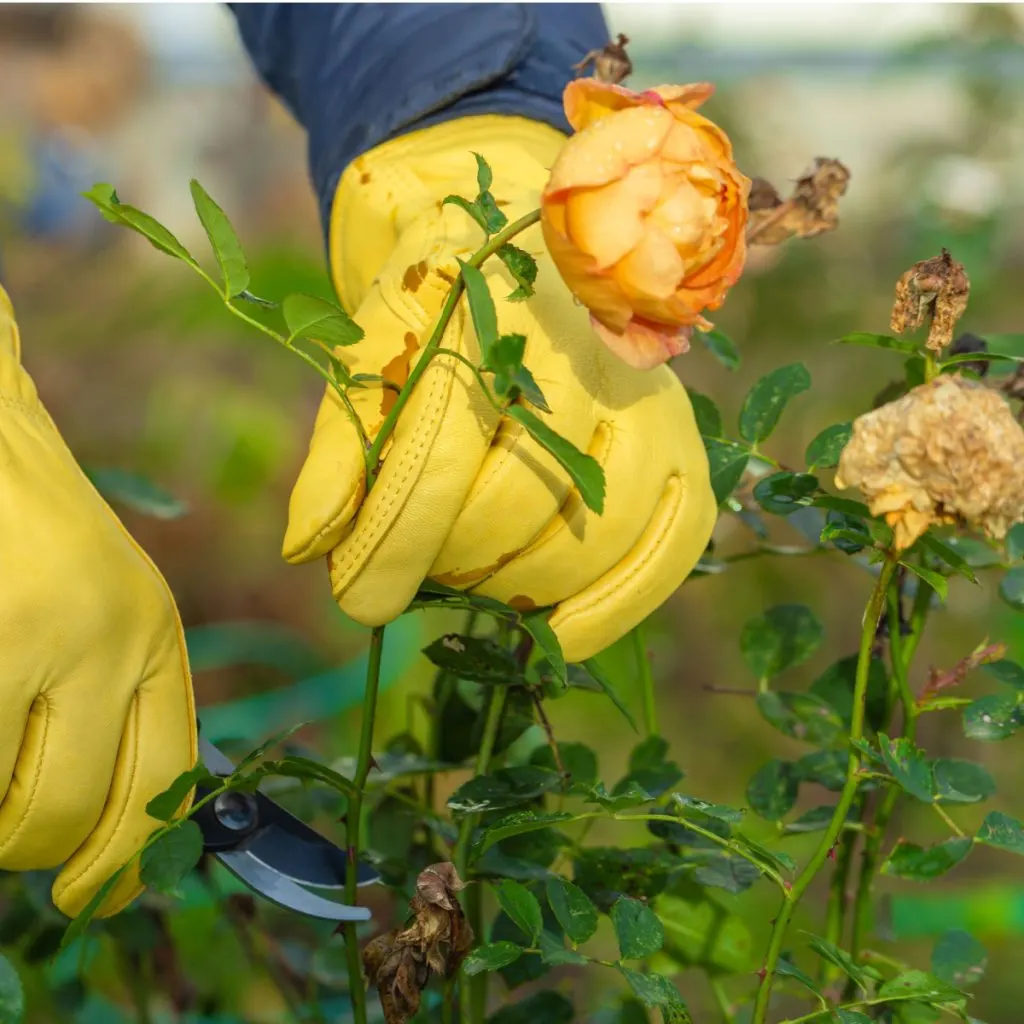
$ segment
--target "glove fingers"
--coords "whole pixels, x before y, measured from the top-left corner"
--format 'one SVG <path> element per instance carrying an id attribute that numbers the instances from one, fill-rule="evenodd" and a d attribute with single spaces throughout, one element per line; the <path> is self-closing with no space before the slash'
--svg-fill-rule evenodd
<path id="1" fill-rule="evenodd" d="M 117 752 L 117 739 L 126 709 L 115 694 L 105 694 L 102 709 L 96 705 L 97 688 L 74 685 L 78 681 L 66 680 L 70 684 L 36 698 L 13 747 L 18 757 L 0 809 L 0 868 L 11 870 L 31 870 L 55 867 L 70 857 L 94 827 L 101 814 L 107 795 L 107 785 Z M 79 695 L 90 698 L 86 707 Z"/>
<path id="2" fill-rule="evenodd" d="M 0 349 L 6 349 L 16 357 L 20 358 L 20 337 L 15 318 L 13 306 L 5 290 L 0 285 Z"/>
<path id="3" fill-rule="evenodd" d="M 660 606 L 685 580 L 705 549 L 715 523 L 716 509 L 705 467 L 694 467 L 689 474 L 671 476 L 645 532 L 629 553 L 608 572 L 585 589 L 558 605 L 550 620 L 568 662 L 580 662 L 597 654 L 621 638 Z"/>
<path id="4" fill-rule="evenodd" d="M 112 776 L 112 781 L 101 816 L 86 840 L 67 861 L 54 884 L 52 895 L 56 907 L 69 916 L 76 916 L 105 882 L 142 847 L 143 843 L 160 824 L 145 812 L 146 804 L 197 762 L 195 714 L 188 673 L 182 652 L 173 651 L 153 678 L 145 680 L 134 698 L 126 716 Z M 106 898 L 98 913 L 103 917 L 118 913 L 141 892 L 137 860 L 121 877 Z"/>

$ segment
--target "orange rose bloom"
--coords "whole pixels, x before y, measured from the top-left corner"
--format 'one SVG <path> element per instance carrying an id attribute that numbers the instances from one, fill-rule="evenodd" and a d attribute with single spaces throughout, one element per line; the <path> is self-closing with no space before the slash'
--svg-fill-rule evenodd
<path id="1" fill-rule="evenodd" d="M 726 134 L 695 110 L 714 92 L 711 85 L 664 86 L 640 93 L 589 78 L 570 82 L 563 95 L 567 118 L 577 133 L 569 138 L 554 164 L 541 201 L 541 223 L 546 245 L 567 286 L 590 311 L 594 330 L 615 353 L 635 368 L 651 368 L 688 349 L 692 328 L 710 329 L 701 312 L 719 308 L 744 267 L 749 180 L 737 170 Z"/>

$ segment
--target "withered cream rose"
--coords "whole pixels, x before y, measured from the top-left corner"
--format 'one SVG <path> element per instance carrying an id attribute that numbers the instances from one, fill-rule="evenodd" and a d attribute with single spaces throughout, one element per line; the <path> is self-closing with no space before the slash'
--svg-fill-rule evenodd
<path id="1" fill-rule="evenodd" d="M 695 110 L 713 93 L 712 85 L 662 86 L 640 93 L 589 78 L 571 82 L 564 92 L 565 112 L 576 133 L 561 150 L 542 196 L 541 221 L 546 245 L 567 286 L 590 311 L 595 331 L 614 352 L 633 367 L 651 368 L 688 349 L 692 328 L 710 328 L 702 313 L 719 308 L 744 267 L 749 180 L 737 169 L 727 135 Z"/>

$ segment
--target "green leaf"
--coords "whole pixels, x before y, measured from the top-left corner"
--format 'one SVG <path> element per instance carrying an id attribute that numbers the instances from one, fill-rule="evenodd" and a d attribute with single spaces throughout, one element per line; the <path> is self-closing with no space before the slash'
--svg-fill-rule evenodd
<path id="1" fill-rule="evenodd" d="M 774 430 L 784 409 L 790 400 L 810 387 L 811 379 L 806 367 L 801 363 L 794 363 L 776 369 L 756 382 L 744 400 L 739 417 L 739 429 L 741 437 L 752 444 L 757 444 L 767 439 Z"/>
<path id="2" fill-rule="evenodd" d="M 493 640 L 456 634 L 446 634 L 425 648 L 423 653 L 434 665 L 451 673 L 458 678 L 490 685 L 506 685 L 526 682 L 512 653 Z"/>
<path id="3" fill-rule="evenodd" d="M 549 990 L 540 992 L 501 1008 L 492 1014 L 487 1020 L 487 1024 L 571 1024 L 576 1016 L 572 1003 L 561 993 Z"/>
<path id="4" fill-rule="evenodd" d="M 651 803 L 657 798 L 645 790 L 636 782 L 630 781 L 624 785 L 615 787 L 613 793 L 609 794 L 603 783 L 599 782 L 591 791 L 587 798 L 587 803 L 597 803 L 607 810 L 614 813 Z"/>
<path id="5" fill-rule="evenodd" d="M 533 406 L 545 412 L 551 411 L 544 395 L 532 374 L 522 363 L 526 340 L 525 336 L 520 334 L 501 335 L 489 353 L 488 364 L 481 368 L 495 373 L 494 390 L 497 395 L 511 401 L 521 396 Z"/>
<path id="6" fill-rule="evenodd" d="M 647 1007 L 660 1009 L 666 1024 L 692 1024 L 692 1019 L 676 988 L 670 979 L 661 974 L 651 973 L 645 974 L 619 964 L 618 968 L 626 979 L 631 989 L 638 999 Z"/>
<path id="7" fill-rule="evenodd" d="M 0 954 L 0 1024 L 21 1024 L 24 1017 L 25 1007 L 24 994 L 20 979 L 14 968 L 8 960 Z"/>
<path id="8" fill-rule="evenodd" d="M 536 945 L 543 928 L 543 917 L 540 903 L 531 891 L 518 882 L 504 879 L 493 884 L 498 902 L 502 909 L 529 939 L 531 945 Z"/>
<path id="9" fill-rule="evenodd" d="M 595 658 L 591 658 L 582 663 L 584 668 L 600 689 L 612 702 L 630 725 L 635 733 L 639 731 L 635 718 L 615 689 L 609 678 Z"/>
<path id="10" fill-rule="evenodd" d="M 469 307 L 480 350 L 483 364 L 489 364 L 491 351 L 498 339 L 497 315 L 495 305 L 483 273 L 478 268 L 458 259 L 461 275 L 465 285 Z"/>
<path id="11" fill-rule="evenodd" d="M 588 896 L 580 888 L 561 876 L 553 876 L 546 881 L 546 896 L 553 913 L 574 947 L 589 940 L 597 930 L 599 918 L 598 910 Z"/>
<path id="12" fill-rule="evenodd" d="M 908 970 L 885 982 L 878 991 L 878 997 L 887 1000 L 917 999 L 932 1004 L 942 1004 L 961 1000 L 963 996 L 959 989 L 925 972 L 918 970 Z"/>
<path id="13" fill-rule="evenodd" d="M 835 1024 L 872 1024 L 871 1018 L 858 1011 L 840 1008 L 835 1009 L 836 1017 Z"/>
<path id="14" fill-rule="evenodd" d="M 843 422 L 825 428 L 810 442 L 805 453 L 805 461 L 809 471 L 824 468 L 831 468 L 837 466 L 842 452 L 852 435 L 852 422 Z"/>
<path id="15" fill-rule="evenodd" d="M 973 582 L 977 582 L 977 577 L 968 561 L 954 548 L 928 533 L 920 538 L 915 546 L 923 549 L 943 562 L 957 573 Z"/>
<path id="16" fill-rule="evenodd" d="M 848 770 L 848 756 L 844 750 L 824 750 L 810 753 L 799 759 L 794 765 L 794 771 L 800 781 L 816 783 L 833 792 L 841 791 L 845 783 Z"/>
<path id="17" fill-rule="evenodd" d="M 492 235 L 502 229 L 508 223 L 506 215 L 497 205 L 495 198 L 489 191 L 481 191 L 476 198 L 476 205 L 483 215 L 487 234 Z"/>
<path id="18" fill-rule="evenodd" d="M 814 981 L 800 968 L 790 960 L 784 957 L 779 959 L 775 972 L 776 976 L 787 977 L 794 979 L 818 997 L 822 998 L 820 990 Z"/>
<path id="19" fill-rule="evenodd" d="M 668 758 L 668 743 L 661 736 L 649 736 L 634 748 L 630 756 L 628 774 L 615 786 L 614 793 L 621 793 L 630 783 L 635 784 L 653 796 L 660 796 L 671 788 L 683 778 L 683 773 L 675 762 Z"/>
<path id="20" fill-rule="evenodd" d="M 798 779 L 791 763 L 773 759 L 759 769 L 751 779 L 747 787 L 746 796 L 751 809 L 760 816 L 771 821 L 777 821 L 789 813 L 795 803 L 798 792 Z"/>
<path id="21" fill-rule="evenodd" d="M 749 448 L 734 442 L 705 438 L 704 442 L 709 462 L 710 477 L 712 488 L 718 504 L 725 501 L 741 481 L 750 456 Z"/>
<path id="22" fill-rule="evenodd" d="M 477 182 L 479 192 L 485 192 L 490 189 L 493 181 L 493 176 L 492 171 L 487 161 L 480 153 L 473 152 L 477 166 Z"/>
<path id="23" fill-rule="evenodd" d="M 290 755 L 269 765 L 271 774 L 303 780 L 319 782 L 351 799 L 359 795 L 359 789 L 353 780 L 314 760 L 296 755 Z"/>
<path id="24" fill-rule="evenodd" d="M 442 201 L 442 205 L 455 205 L 471 216 L 476 223 L 487 233 L 489 233 L 487 220 L 483 211 L 477 203 L 468 200 L 463 197 L 455 195 L 448 195 Z"/>
<path id="25" fill-rule="evenodd" d="M 721 414 L 714 401 L 707 396 L 691 388 L 686 388 L 687 392 L 690 399 L 698 429 L 702 435 L 717 438 L 722 436 L 723 424 Z"/>
<path id="26" fill-rule="evenodd" d="M 557 745 L 559 757 L 572 785 L 579 790 L 588 790 L 596 784 L 598 776 L 598 762 L 596 753 L 584 744 L 571 742 L 559 742 Z M 549 745 L 544 745 L 537 748 L 531 756 L 531 763 L 552 770 L 557 770 L 554 755 Z"/>
<path id="27" fill-rule="evenodd" d="M 719 362 L 728 369 L 734 370 L 740 366 L 740 355 L 733 341 L 726 335 L 718 329 L 714 329 L 707 331 L 694 331 L 695 335 Z"/>
<path id="28" fill-rule="evenodd" d="M 1019 691 L 1024 691 L 1024 667 L 1006 658 L 987 664 L 982 669 L 1001 683 L 1008 685 Z"/>
<path id="29" fill-rule="evenodd" d="M 879 748 L 883 764 L 907 793 L 924 802 L 934 802 L 936 795 L 936 785 L 932 766 L 922 751 L 915 747 L 911 741 L 903 737 L 892 740 L 882 732 L 878 737 Z"/>
<path id="30" fill-rule="evenodd" d="M 836 710 L 848 731 L 852 720 L 853 699 L 857 662 L 857 655 L 851 655 L 832 664 L 811 685 L 810 692 L 823 699 Z M 875 731 L 882 726 L 888 714 L 888 702 L 889 682 L 884 662 L 879 658 L 873 657 L 869 664 L 866 704 L 866 722 Z"/>
<path id="31" fill-rule="evenodd" d="M 186 798 L 196 785 L 212 778 L 211 774 L 204 764 L 199 763 L 176 778 L 165 791 L 151 799 L 146 807 L 146 813 L 159 821 L 170 822 L 178 812 Z"/>
<path id="32" fill-rule="evenodd" d="M 705 887 L 722 889 L 735 895 L 745 891 L 761 878 L 762 873 L 759 868 L 740 856 L 727 853 L 715 853 L 704 863 L 699 866 L 694 873 L 694 881 Z"/>
<path id="33" fill-rule="evenodd" d="M 785 835 L 810 833 L 827 829 L 833 819 L 836 808 L 832 805 L 823 805 L 809 809 L 794 821 L 787 823 L 784 828 Z"/>
<path id="34" fill-rule="evenodd" d="M 550 625 L 547 611 L 538 611 L 523 615 L 522 626 L 534 640 L 536 646 L 544 655 L 549 669 L 558 684 L 567 684 L 567 668 L 562 650 L 556 635 Z"/>
<path id="35" fill-rule="evenodd" d="M 471 848 L 474 857 L 479 857 L 495 844 L 509 838 L 550 827 L 556 824 L 566 823 L 576 820 L 578 816 L 565 812 L 541 812 L 530 810 L 524 810 L 507 815 L 485 828 L 474 841 Z"/>
<path id="36" fill-rule="evenodd" d="M 506 809 L 534 801 L 543 794 L 559 788 L 562 779 L 557 772 L 533 765 L 519 765 L 497 770 L 492 774 L 474 776 L 457 789 L 448 799 L 448 808 L 455 814 L 474 814 Z"/>
<path id="37" fill-rule="evenodd" d="M 984 801 L 996 792 L 996 784 L 989 772 L 982 765 L 959 759 L 937 759 L 933 765 L 937 797 L 940 802 L 961 803 L 975 803 Z"/>
<path id="38" fill-rule="evenodd" d="M 574 881 L 594 902 L 601 911 L 609 912 L 619 898 L 626 896 L 649 901 L 665 889 L 673 875 L 678 875 L 680 867 L 678 857 L 666 850 L 655 847 L 624 849 L 605 847 L 585 847 L 574 859 Z"/>
<path id="39" fill-rule="evenodd" d="M 741 652 L 747 665 L 759 680 L 770 680 L 788 668 L 800 664 L 813 654 L 823 639 L 824 630 L 812 611 L 804 605 L 788 604 L 773 607 L 744 625 L 740 639 Z"/>
<path id="40" fill-rule="evenodd" d="M 838 343 L 863 347 L 870 347 L 891 350 L 910 354 L 914 354 L 919 350 L 919 345 L 913 342 L 895 338 L 891 336 L 879 334 L 862 332 L 853 332 L 838 339 Z"/>
<path id="41" fill-rule="evenodd" d="M 486 972 L 498 970 L 516 961 L 524 951 L 512 941 L 500 941 L 479 947 L 471 952 L 463 962 L 462 969 L 465 974 L 470 977 Z"/>
<path id="42" fill-rule="evenodd" d="M 976 984 L 982 979 L 988 964 L 988 955 L 984 946 L 968 932 L 960 930 L 951 930 L 940 937 L 932 951 L 931 960 L 931 972 L 936 978 L 960 989 L 968 988 Z"/>
<path id="43" fill-rule="evenodd" d="M 615 931 L 622 959 L 642 959 L 652 955 L 660 950 L 664 942 L 664 931 L 661 921 L 648 905 L 638 900 L 623 896 L 613 906 L 610 914 Z"/>
<path id="44" fill-rule="evenodd" d="M 364 332 L 341 308 L 326 300 L 315 296 L 301 293 L 294 293 L 286 296 L 282 303 L 282 313 L 292 338 L 305 338 L 322 342 L 326 345 L 337 346 L 349 346 L 363 339 Z"/>
<path id="45" fill-rule="evenodd" d="M 909 880 L 925 882 L 930 881 L 945 874 L 965 859 L 974 844 L 970 838 L 954 838 L 926 848 L 901 840 L 892 851 L 882 870 L 885 874 Z"/>
<path id="46" fill-rule="evenodd" d="M 229 219 L 196 179 L 190 181 L 190 189 L 197 214 L 205 230 L 222 274 L 225 298 L 229 299 L 246 290 L 250 282 L 250 275 L 241 244 Z"/>
<path id="47" fill-rule="evenodd" d="M 1024 828 L 1018 820 L 1002 812 L 994 811 L 987 815 L 977 835 L 977 841 L 993 847 L 1024 855 Z"/>
<path id="48" fill-rule="evenodd" d="M 103 498 L 109 502 L 121 504 L 138 513 L 160 519 L 169 520 L 179 518 L 188 511 L 188 505 L 159 488 L 145 477 L 114 467 L 95 467 L 82 470 Z"/>
<path id="49" fill-rule="evenodd" d="M 1012 608 L 1019 611 L 1024 610 L 1024 567 L 1017 567 L 1006 572 L 999 585 L 999 593 L 1004 602 Z"/>
<path id="50" fill-rule="evenodd" d="M 587 507 L 600 515 L 604 511 L 605 481 L 603 469 L 594 457 L 580 451 L 570 441 L 558 434 L 532 412 L 520 405 L 512 405 L 506 410 L 507 414 L 525 427 L 534 439 L 556 458 L 572 479 Z"/>
<path id="51" fill-rule="evenodd" d="M 975 700 L 963 710 L 962 720 L 965 736 L 970 739 L 985 741 L 997 741 L 1006 739 L 1014 734 L 1021 723 L 1021 712 L 1016 694 L 993 694 Z"/>
<path id="52" fill-rule="evenodd" d="M 532 255 L 510 243 L 505 243 L 496 253 L 516 282 L 517 286 L 507 297 L 507 301 L 517 302 L 525 300 L 534 294 L 534 284 L 538 271 L 536 261 Z"/>
<path id="53" fill-rule="evenodd" d="M 1010 529 L 1005 538 L 1005 554 L 1007 562 L 1015 562 L 1024 559 L 1024 523 L 1019 523 Z"/>
<path id="54" fill-rule="evenodd" d="M 108 184 L 96 184 L 82 195 L 94 203 L 108 221 L 128 227 L 145 237 L 154 247 L 166 254 L 182 260 L 193 266 L 197 266 L 195 259 L 170 231 L 153 217 L 130 205 L 121 203 L 113 187 Z"/>
<path id="55" fill-rule="evenodd" d="M 808 940 L 811 949 L 821 957 L 834 965 L 849 978 L 867 995 L 871 982 L 870 975 L 860 966 L 856 963 L 851 955 L 826 939 L 812 935 Z"/>
<path id="56" fill-rule="evenodd" d="M 562 939 L 546 931 L 541 934 L 539 944 L 542 962 L 548 966 L 578 965 L 584 965 L 590 962 L 588 957 L 575 951 L 575 949 L 567 949 Z"/>
<path id="57" fill-rule="evenodd" d="M 817 746 L 834 744 L 845 736 L 845 726 L 842 718 L 832 706 L 820 697 L 812 693 L 790 693 L 774 691 L 767 691 L 757 696 L 757 707 L 763 717 L 772 725 L 785 735 Z"/>
<path id="58" fill-rule="evenodd" d="M 818 489 L 818 480 L 814 475 L 788 472 L 779 472 L 760 479 L 753 489 L 753 496 L 765 511 L 776 515 L 785 516 L 811 504 L 814 495 Z"/>
<path id="59" fill-rule="evenodd" d="M 687 966 L 702 967 L 716 973 L 746 973 L 752 970 L 754 958 L 753 937 L 748 926 L 740 916 L 708 898 L 698 887 L 684 885 L 657 897 L 654 906 L 665 931 L 665 951 L 676 960 Z"/>
<path id="60" fill-rule="evenodd" d="M 946 578 L 935 572 L 925 568 L 913 562 L 901 561 L 900 564 L 911 571 L 931 587 L 939 596 L 942 601 L 947 600 L 948 590 L 948 582 Z"/>
<path id="61" fill-rule="evenodd" d="M 203 837 L 199 826 L 192 820 L 187 820 L 163 833 L 160 837 L 143 851 L 140 863 L 141 882 L 147 887 L 164 893 L 174 893 L 182 880 L 199 862 L 203 854 Z"/>

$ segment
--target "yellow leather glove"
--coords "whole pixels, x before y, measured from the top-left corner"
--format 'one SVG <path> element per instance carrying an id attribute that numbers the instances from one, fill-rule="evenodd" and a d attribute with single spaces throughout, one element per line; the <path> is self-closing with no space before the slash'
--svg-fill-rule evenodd
<path id="1" fill-rule="evenodd" d="M 159 823 L 145 815 L 145 804 L 197 760 L 195 712 L 183 633 L 173 598 L 163 578 L 84 476 L 40 402 L 34 386 L 19 362 L 19 337 L 8 295 L 0 288 L 0 869 L 11 871 L 46 869 L 64 864 L 51 892 L 56 906 L 71 917 L 78 913 L 108 878 L 135 853 Z M 100 909 L 105 916 L 119 911 L 141 891 L 137 869 L 122 876 Z"/>
<path id="2" fill-rule="evenodd" d="M 539 263 L 535 297 L 526 302 L 507 302 L 516 283 L 496 258 L 481 267 L 497 304 L 499 332 L 526 335 L 525 362 L 553 409 L 546 422 L 601 463 L 608 483 L 604 514 L 586 509 L 564 471 L 517 423 L 497 416 L 468 368 L 450 357 L 436 357 L 405 408 L 384 453 L 383 470 L 368 497 L 358 435 L 333 392 L 329 389 L 318 414 L 308 456 L 291 497 L 283 556 L 296 563 L 327 555 L 333 592 L 343 611 L 365 625 L 381 625 L 401 614 L 425 577 L 503 601 L 521 609 L 554 606 L 550 621 L 569 661 L 585 660 L 624 635 L 663 602 L 689 574 L 709 540 L 716 515 L 706 456 L 687 395 L 671 369 L 633 370 L 606 349 L 554 268 L 536 224 L 513 240 Z M 342 176 L 333 206 L 330 239 L 331 268 L 339 298 L 366 333 L 362 342 L 337 351 L 353 372 L 379 374 L 402 385 L 434 325 L 458 264 L 484 243 L 484 233 L 463 210 L 440 202 L 447 194 L 476 195 L 474 150 L 485 157 L 494 171 L 493 194 L 511 222 L 535 208 L 564 136 L 553 129 L 518 117 L 480 116 L 432 127 L 386 143 L 353 162 Z M 376 435 L 395 394 L 374 388 L 349 392 L 369 438 Z M 444 338 L 444 346 L 480 363 L 479 345 L 463 298 Z"/>

